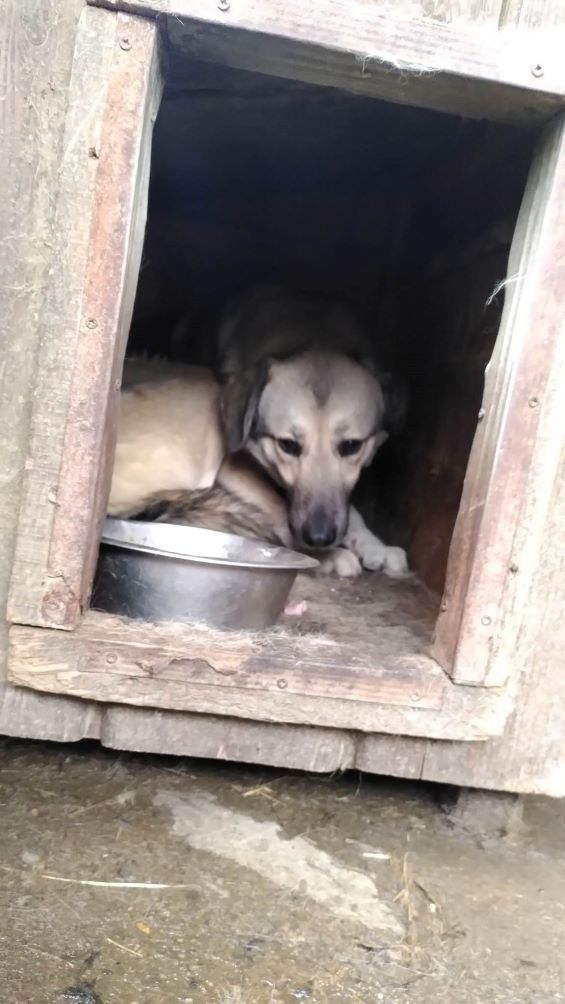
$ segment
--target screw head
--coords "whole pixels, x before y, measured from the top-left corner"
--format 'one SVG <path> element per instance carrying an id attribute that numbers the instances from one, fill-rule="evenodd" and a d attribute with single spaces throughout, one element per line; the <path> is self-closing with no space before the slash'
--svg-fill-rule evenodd
<path id="1" fill-rule="evenodd" d="M 277 680 L 277 687 L 280 689 L 286 689 L 288 685 L 287 681 L 283 678 Z"/>
<path id="2" fill-rule="evenodd" d="M 489 626 L 492 622 L 492 618 L 487 615 L 485 615 L 481 617 L 481 624 L 485 626 Z"/>
<path id="3" fill-rule="evenodd" d="M 224 12 L 229 10 L 230 8 L 230 0 L 218 0 L 217 5 L 217 6 L 219 10 Z"/>
<path id="4" fill-rule="evenodd" d="M 531 66 L 531 72 L 534 77 L 538 78 L 544 75 L 544 68 L 540 63 L 536 63 Z"/>
<path id="5" fill-rule="evenodd" d="M 539 399 L 535 395 L 528 400 L 528 404 L 530 408 L 534 409 L 538 407 L 539 403 Z"/>
<path id="6" fill-rule="evenodd" d="M 86 323 L 86 327 L 89 329 L 95 329 L 97 326 L 97 322 L 94 318 L 90 318 Z"/>
<path id="7" fill-rule="evenodd" d="M 121 49 L 125 51 L 129 51 L 131 48 L 131 44 L 130 40 L 126 37 L 122 37 L 120 40 L 119 44 Z"/>

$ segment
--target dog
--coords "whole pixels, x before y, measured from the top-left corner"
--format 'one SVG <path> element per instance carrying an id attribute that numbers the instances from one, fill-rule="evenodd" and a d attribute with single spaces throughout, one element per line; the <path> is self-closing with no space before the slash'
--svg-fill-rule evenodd
<path id="1" fill-rule="evenodd" d="M 404 550 L 386 546 L 368 530 L 360 514 L 350 506 L 349 498 L 363 468 L 369 465 L 379 447 L 403 425 L 406 408 L 405 394 L 396 382 L 376 365 L 368 332 L 350 308 L 321 296 L 288 291 L 274 286 L 247 291 L 229 303 L 217 326 L 217 365 L 221 387 L 221 410 L 229 455 L 236 457 L 245 450 L 283 491 L 288 501 L 288 520 L 295 546 L 325 553 L 325 566 L 342 574 L 358 574 L 362 567 L 383 570 L 391 576 L 405 576 L 408 568 Z"/>
<path id="2" fill-rule="evenodd" d="M 156 436 L 177 442 L 150 409 L 152 392 L 168 402 L 169 421 L 177 431 L 185 418 L 184 464 L 178 463 L 176 476 L 154 449 L 146 465 L 153 468 L 148 482 L 165 491 L 143 492 L 140 480 L 124 506 L 125 494 L 117 489 L 124 484 L 122 427 L 130 425 L 121 416 L 109 512 L 138 518 L 148 511 L 160 520 L 188 522 L 224 529 L 247 524 L 247 534 L 322 554 L 324 569 L 343 575 L 358 575 L 363 568 L 381 569 L 395 578 L 408 573 L 405 551 L 385 545 L 373 535 L 348 501 L 362 469 L 371 462 L 377 449 L 401 423 L 405 404 L 389 376 L 379 370 L 372 359 L 368 335 L 351 310 L 322 298 L 268 287 L 244 293 L 227 305 L 214 330 L 219 387 L 210 385 L 211 372 L 200 370 L 200 391 L 207 380 L 207 405 L 199 415 L 191 382 L 198 375 L 188 368 L 180 378 L 173 369 L 154 384 L 146 383 L 144 391 L 126 385 L 122 395 L 136 395 L 147 406 L 146 419 Z M 215 463 L 218 467 L 210 485 L 201 482 L 210 478 Z M 207 427 L 207 419 L 216 407 L 218 412 Z M 123 413 L 136 412 L 130 401 Z M 186 401 L 180 403 L 183 379 Z"/>

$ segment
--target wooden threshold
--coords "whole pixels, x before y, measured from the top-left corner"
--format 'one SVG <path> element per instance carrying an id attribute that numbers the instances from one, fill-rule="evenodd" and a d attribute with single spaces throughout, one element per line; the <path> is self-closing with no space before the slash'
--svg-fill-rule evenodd
<path id="1" fill-rule="evenodd" d="M 316 0 L 306 5 L 299 0 L 243 0 L 222 4 L 214 0 L 88 0 L 95 5 L 147 16 L 166 18 L 170 40 L 193 57 L 229 66 L 365 93 L 389 101 L 496 121 L 519 122 L 543 121 L 563 107 L 565 98 L 565 70 L 558 41 L 559 31 L 497 31 L 494 27 L 472 26 L 464 29 L 423 19 L 397 17 L 365 3 L 347 3 L 342 0 Z"/>
<path id="2" fill-rule="evenodd" d="M 448 739 L 484 739 L 501 731 L 509 707 L 504 692 L 456 686 L 428 653 L 437 600 L 415 581 L 395 582 L 368 574 L 357 580 L 302 577 L 293 591 L 292 602 L 306 601 L 307 611 L 302 617 L 286 617 L 281 625 L 261 633 L 220 632 L 203 626 L 174 623 L 151 624 L 89 610 L 73 633 L 13 624 L 10 634 L 9 678 L 12 683 L 42 691 L 113 703 L 269 721 Z"/>

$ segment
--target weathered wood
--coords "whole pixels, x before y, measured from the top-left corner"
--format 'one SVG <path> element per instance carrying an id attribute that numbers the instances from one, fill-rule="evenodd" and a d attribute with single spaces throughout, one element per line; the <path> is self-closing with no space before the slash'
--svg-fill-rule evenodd
<path id="1" fill-rule="evenodd" d="M 8 615 L 11 620 L 69 628 L 74 625 L 86 600 L 93 571 L 100 523 L 104 513 L 112 451 L 112 408 L 133 306 L 145 222 L 151 131 L 160 96 L 156 25 L 143 19 L 87 8 L 83 13 L 76 44 L 54 232 L 57 261 L 47 295 L 26 472 L 24 480 Z"/>
<path id="2" fill-rule="evenodd" d="M 561 463 L 556 477 L 549 475 L 551 499 L 543 530 L 537 541 L 536 570 L 530 585 L 528 603 L 513 654 L 513 677 L 519 683 L 514 698 L 514 709 L 500 738 L 490 740 L 483 750 L 467 744 L 427 743 L 422 777 L 453 784 L 521 792 L 542 793 L 557 797 L 565 797 L 565 675 L 562 670 L 565 647 L 565 497 L 565 446 L 561 428 Z"/>
<path id="3" fill-rule="evenodd" d="M 379 774 L 417 780 L 421 779 L 423 770 L 427 745 L 425 740 L 411 737 L 376 735 L 358 735 L 356 739 L 355 758 L 354 765 L 356 769 L 373 774 Z"/>
<path id="4" fill-rule="evenodd" d="M 405 648 L 399 657 L 393 631 L 379 639 L 372 652 L 365 653 L 354 639 L 346 648 L 327 635 L 294 635 L 275 631 L 258 635 L 223 633 L 192 625 L 170 624 L 153 625 L 89 611 L 72 634 L 14 625 L 11 630 L 10 681 L 34 689 L 109 702 L 269 721 L 442 738 L 481 739 L 500 732 L 511 705 L 506 693 L 455 686 L 428 656 Z M 375 652 L 380 652 L 380 661 L 370 662 Z"/>
<path id="5" fill-rule="evenodd" d="M 501 16 L 501 4 L 505 0 L 397 0 L 394 4 L 394 15 L 399 19 L 429 22 L 436 24 L 488 24 L 497 25 Z M 128 9 L 134 5 L 134 0 L 88 0 L 94 3 L 112 8 Z M 371 7 L 376 10 L 382 9 L 382 14 L 391 15 L 391 0 L 370 0 Z M 139 5 L 151 13 L 163 7 L 162 0 L 139 0 Z M 555 4 L 556 0 L 522 0 L 522 3 L 536 3 Z M 175 0 L 170 0 L 171 6 L 175 7 Z M 518 2 L 518 0 L 507 0 L 507 2 Z M 125 3 L 130 5 L 126 8 Z"/>
<path id="6" fill-rule="evenodd" d="M 315 728 L 304 726 L 267 724 L 233 718 L 185 713 L 181 714 L 136 708 L 113 708 L 105 711 L 100 739 L 104 745 L 115 748 L 258 764 L 317 772 L 330 772 L 346 770 L 355 766 L 355 734 L 325 728 Z"/>
<path id="7" fill-rule="evenodd" d="M 0 134 L 2 138 L 2 196 L 0 200 L 0 347 L 0 734 L 69 741 L 96 734 L 101 708 L 81 701 L 38 694 L 5 684 L 5 660 L 7 649 L 7 626 L 4 615 L 14 549 L 21 483 L 27 447 L 33 388 L 33 377 L 43 316 L 43 304 L 50 271 L 60 267 L 54 252 L 53 220 L 56 202 L 76 27 L 83 0 L 9 0 L 3 3 L 0 18 Z"/>
<path id="8" fill-rule="evenodd" d="M 462 29 L 434 22 L 395 17 L 369 4 L 348 4 L 338 0 L 321 0 L 306 7 L 298 0 L 241 0 L 224 9 L 213 0 L 93 0 L 111 9 L 121 9 L 152 16 L 167 15 L 170 39 L 194 57 L 230 66 L 366 93 L 386 100 L 474 117 L 516 122 L 547 119 L 565 103 L 565 73 L 554 38 L 538 37 L 533 58 L 531 41 L 526 33 L 500 32 L 487 28 Z M 532 73 L 532 65 L 543 64 L 544 74 Z"/>
<path id="9" fill-rule="evenodd" d="M 433 23 L 480 25 L 497 25 L 501 14 L 501 4 L 504 0 L 395 0 L 393 8 L 390 0 L 370 0 L 371 7 L 387 15 L 393 12 L 397 18 L 427 21 Z M 546 5 L 555 4 L 556 0 L 530 0 L 530 2 L 545 3 Z M 119 5 L 120 0 L 102 0 L 110 6 Z M 140 0 L 141 3 L 151 9 L 151 0 Z"/>
<path id="10" fill-rule="evenodd" d="M 502 686 L 511 672 L 513 653 L 529 594 L 533 565 L 540 540 L 559 457 L 564 424 L 562 389 L 565 376 L 565 341 L 562 322 L 562 291 L 565 280 L 565 117 L 561 116 L 544 134 L 532 167 L 515 234 L 509 264 L 509 278 L 502 321 L 493 356 L 487 370 L 483 407 L 484 418 L 474 440 L 450 553 L 446 588 L 436 630 L 434 654 L 458 683 Z"/>

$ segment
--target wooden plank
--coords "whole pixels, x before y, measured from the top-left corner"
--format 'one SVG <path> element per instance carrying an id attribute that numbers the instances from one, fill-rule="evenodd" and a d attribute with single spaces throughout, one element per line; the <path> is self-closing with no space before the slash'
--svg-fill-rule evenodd
<path id="1" fill-rule="evenodd" d="M 366 677 L 361 691 L 342 669 L 332 677 L 330 664 L 326 664 L 327 680 L 325 692 L 316 676 L 320 668 L 320 640 L 303 639 L 299 645 L 283 636 L 224 635 L 188 625 L 148 625 L 89 611 L 73 633 L 13 625 L 8 676 L 13 683 L 33 689 L 115 703 L 269 721 L 442 738 L 481 739 L 500 731 L 511 706 L 505 692 L 474 690 L 453 685 L 432 660 L 421 657 L 401 666 L 394 660 L 391 667 L 375 666 L 373 688 L 369 693 Z M 440 707 L 430 706 L 429 693 Z"/>
<path id="2" fill-rule="evenodd" d="M 94 565 L 100 523 L 104 513 L 111 461 L 112 407 L 133 306 L 145 221 L 151 132 L 161 90 L 155 25 L 142 19 L 85 8 L 77 39 L 61 172 L 60 195 L 55 225 L 57 266 L 52 272 L 37 372 L 30 445 L 23 490 L 9 606 L 10 620 L 68 628 L 74 625 L 87 598 Z M 106 465 L 100 473 L 100 458 L 104 456 Z"/>
<path id="3" fill-rule="evenodd" d="M 434 781 L 507 791 L 544 794 L 558 798 L 565 797 L 565 675 L 562 670 L 565 647 L 565 498 L 565 444 L 562 444 L 562 457 L 559 470 L 552 480 L 552 497 L 536 557 L 536 572 L 531 584 L 528 606 L 513 655 L 515 677 L 519 681 L 514 700 L 515 706 L 501 737 L 492 739 L 480 749 L 479 744 L 439 743 L 426 744 L 422 777 Z"/>
<path id="4" fill-rule="evenodd" d="M 2 276 L 0 291 L 0 564 L 0 734 L 72 742 L 97 733 L 101 707 L 85 702 L 35 693 L 4 683 L 8 627 L 4 615 L 15 541 L 20 491 L 28 440 L 34 373 L 50 270 L 59 267 L 54 254 L 53 220 L 55 211 L 75 37 L 83 0 L 8 0 L 2 4 L 0 23 L 0 133 L 2 137 L 2 196 L 0 200 L 0 269 Z"/>
<path id="5" fill-rule="evenodd" d="M 509 282 L 501 326 L 493 356 L 487 371 L 481 421 L 472 449 L 449 558 L 446 588 L 436 630 L 433 653 L 458 683 L 502 686 L 511 672 L 513 651 L 529 596 L 533 564 L 540 542 L 565 424 L 562 390 L 565 373 L 565 341 L 562 320 L 562 291 L 565 279 L 565 116 L 561 116 L 545 131 L 532 167 L 515 234 L 509 264 Z"/>
<path id="6" fill-rule="evenodd" d="M 427 745 L 426 741 L 418 738 L 399 736 L 369 735 L 357 735 L 355 758 L 355 768 L 364 772 L 417 780 L 421 780 Z"/>
<path id="7" fill-rule="evenodd" d="M 406 20 L 426 21 L 435 24 L 455 24 L 460 25 L 487 24 L 497 27 L 500 16 L 501 0 L 394 0 L 394 16 Z M 370 7 L 385 15 L 391 15 L 391 0 L 370 0 Z M 151 11 L 152 3 L 141 0 L 142 5 Z M 544 2 L 547 6 L 556 0 L 534 0 L 538 3 Z"/>
<path id="8" fill-rule="evenodd" d="M 101 739 L 104 745 L 114 748 L 257 764 L 318 772 L 330 772 L 346 770 L 355 766 L 355 734 L 326 728 L 290 725 L 278 725 L 233 718 L 156 711 L 139 708 L 122 708 L 112 707 L 105 711 Z"/>
<path id="9" fill-rule="evenodd" d="M 214 0 L 91 0 L 109 8 L 126 10 L 151 16 L 169 15 L 168 32 L 173 43 L 198 59 L 373 95 L 385 100 L 473 117 L 519 122 L 547 119 L 564 104 L 565 78 L 559 47 L 554 36 L 539 35 L 533 42 L 528 33 L 500 32 L 488 27 L 460 28 L 435 22 L 390 16 L 371 4 L 352 4 L 339 0 L 319 0 L 306 6 L 298 0 L 241 0 L 225 7 Z"/>

